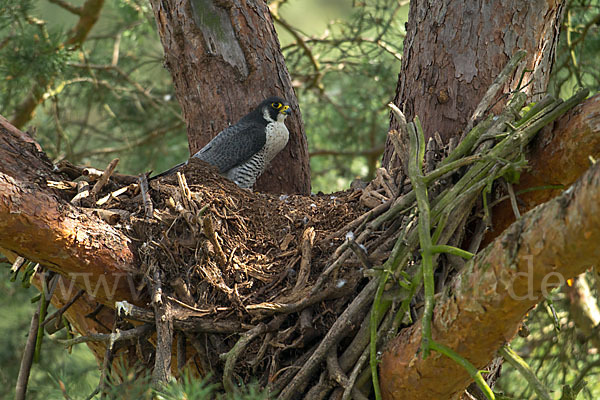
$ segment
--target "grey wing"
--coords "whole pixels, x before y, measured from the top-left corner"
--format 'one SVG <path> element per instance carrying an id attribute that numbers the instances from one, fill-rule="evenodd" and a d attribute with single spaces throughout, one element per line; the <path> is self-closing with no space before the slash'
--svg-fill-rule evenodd
<path id="1" fill-rule="evenodd" d="M 266 138 L 265 127 L 259 124 L 250 122 L 239 122 L 238 124 L 228 127 L 222 131 L 205 146 L 192 156 L 214 165 L 219 169 L 220 173 L 224 173 L 247 160 L 262 149 L 266 142 Z"/>

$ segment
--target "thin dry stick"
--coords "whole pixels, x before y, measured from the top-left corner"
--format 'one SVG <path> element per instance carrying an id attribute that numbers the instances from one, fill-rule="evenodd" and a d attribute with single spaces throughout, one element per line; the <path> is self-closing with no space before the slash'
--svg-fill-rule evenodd
<path id="1" fill-rule="evenodd" d="M 98 387 L 96 389 L 87 399 L 90 400 L 97 394 L 101 392 L 103 393 L 106 387 L 108 379 L 110 367 L 112 363 L 113 355 L 114 341 L 109 339 L 106 349 L 103 361 L 103 365 Z M 115 328 L 113 325 L 113 335 L 115 332 Z"/>
<path id="2" fill-rule="evenodd" d="M 177 178 L 184 206 L 187 210 L 191 210 L 191 205 L 190 207 L 191 199 L 191 192 L 187 183 L 187 181 L 185 175 L 178 171 L 177 174 Z"/>
<path id="3" fill-rule="evenodd" d="M 46 326 L 49 323 L 55 319 L 57 327 L 60 320 L 61 321 L 62 314 L 82 296 L 86 292 L 82 289 L 77 293 L 63 306 L 50 315 L 43 321 L 42 326 Z"/>
<path id="4" fill-rule="evenodd" d="M 313 245 L 315 236 L 315 232 L 314 227 L 309 227 L 305 229 L 302 235 L 301 248 L 301 261 L 297 280 L 295 285 L 294 290 L 300 290 L 304 288 L 308 280 L 310 274 L 311 266 L 311 258 Z"/>
<path id="5" fill-rule="evenodd" d="M 135 186 L 138 186 L 136 185 L 132 185 L 128 186 L 125 186 L 110 193 L 95 202 L 97 206 L 101 206 L 107 203 L 109 200 L 114 199 L 123 194 L 129 190 L 135 190 Z"/>
<path id="6" fill-rule="evenodd" d="M 90 183 L 83 181 L 81 181 L 77 183 L 77 194 L 71 199 L 70 203 L 76 205 L 80 205 L 82 199 L 86 198 L 90 195 L 89 184 Z"/>
<path id="7" fill-rule="evenodd" d="M 516 197 L 513 186 L 510 182 L 506 182 L 509 195 L 510 199 L 511 206 L 516 219 L 520 219 L 521 216 L 519 211 Z"/>
<path id="8" fill-rule="evenodd" d="M 155 270 L 154 274 L 153 297 L 153 303 L 155 310 L 155 321 L 157 336 L 155 362 L 154 369 L 152 375 L 152 380 L 154 384 L 165 384 L 169 381 L 171 374 L 171 353 L 173 337 L 173 317 L 171 303 L 162 298 L 162 290 L 161 283 L 162 281 L 159 270 Z"/>
<path id="9" fill-rule="evenodd" d="M 378 216 L 384 212 L 388 210 L 393 201 L 390 200 L 370 210 L 364 214 L 350 222 L 340 229 L 332 234 L 331 234 L 324 239 L 325 243 L 335 238 L 340 237 L 358 227 L 366 220 L 370 220 Z"/>
<path id="10" fill-rule="evenodd" d="M 206 216 L 203 220 L 203 227 L 204 233 L 207 237 L 213 246 L 218 261 L 221 268 L 225 268 L 227 265 L 227 258 L 223 250 L 217 237 L 216 233 L 212 224 L 212 220 L 210 216 Z"/>
<path id="11" fill-rule="evenodd" d="M 145 174 L 140 174 L 138 178 L 138 182 L 140 189 L 146 218 L 150 218 L 154 215 L 153 204 L 150 196 L 148 184 L 147 175 Z"/>
<path id="12" fill-rule="evenodd" d="M 322 340 L 315 351 L 302 367 L 289 384 L 284 388 L 279 397 L 282 400 L 290 399 L 303 389 L 310 379 L 319 365 L 323 360 L 331 347 L 336 345 L 344 337 L 348 334 L 348 326 L 354 323 L 359 323 L 370 304 L 378 285 L 378 280 L 372 279 L 339 317 Z"/>
<path id="13" fill-rule="evenodd" d="M 15 392 L 15 400 L 25 400 L 26 396 L 27 387 L 34 355 L 35 351 L 38 330 L 41 305 L 42 301 L 40 301 L 39 307 L 33 314 L 28 335 L 28 337 L 22 359 L 17 380 Z"/>
<path id="14" fill-rule="evenodd" d="M 121 331 L 117 330 L 113 333 L 107 334 L 92 334 L 85 336 L 80 336 L 76 338 L 65 340 L 57 340 L 66 347 L 69 347 L 78 344 L 90 342 L 110 342 L 115 343 L 136 338 L 142 337 L 150 333 L 153 329 L 153 325 L 149 324 L 144 324 L 132 329 Z"/>
<path id="15" fill-rule="evenodd" d="M 258 336 L 267 332 L 267 325 L 262 323 L 244 333 L 240 339 L 236 343 L 223 357 L 225 360 L 225 364 L 223 372 L 223 386 L 228 393 L 233 393 L 235 386 L 233 382 L 232 376 L 236 361 L 239 356 L 246 348 L 251 341 Z"/>
<path id="16" fill-rule="evenodd" d="M 109 164 L 99 179 L 91 190 L 90 194 L 94 200 L 99 193 L 106 184 L 110 178 L 120 159 L 114 158 Z"/>
<path id="17" fill-rule="evenodd" d="M 348 378 L 340 366 L 337 354 L 336 346 L 333 346 L 329 351 L 326 358 L 327 367 L 329 376 L 345 389 L 348 385 Z"/>

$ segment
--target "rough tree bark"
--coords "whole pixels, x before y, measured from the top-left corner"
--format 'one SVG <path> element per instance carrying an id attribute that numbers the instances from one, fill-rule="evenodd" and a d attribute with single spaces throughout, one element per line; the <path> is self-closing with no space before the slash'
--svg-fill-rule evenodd
<path id="1" fill-rule="evenodd" d="M 528 211 L 537 205 L 545 202 L 557 196 L 585 171 L 590 165 L 590 155 L 594 158 L 600 153 L 600 123 L 600 95 L 596 95 L 577 107 L 552 125 L 545 128 L 541 131 L 530 145 L 528 158 L 530 167 L 522 172 L 518 184 L 514 185 L 514 191 L 519 192 L 531 188 L 544 188 L 541 190 L 534 190 L 519 195 L 518 207 L 521 213 Z M 515 216 L 509 201 L 504 201 L 492 209 L 493 223 L 492 229 L 488 232 L 484 241 L 484 245 L 491 241 L 515 220 Z"/>
<path id="2" fill-rule="evenodd" d="M 130 274 L 137 270 L 138 260 L 129 238 L 87 209 L 78 208 L 62 201 L 47 187 L 46 181 L 63 179 L 53 170 L 52 164 L 34 141 L 26 134 L 16 129 L 0 115 L 0 248 L 14 253 L 45 266 L 73 280 L 77 287 L 93 293 L 97 301 L 113 308 L 115 300 L 126 299 L 136 302 L 132 297 L 132 289 L 135 285 Z M 60 286 L 70 293 L 70 283 Z"/>
<path id="3" fill-rule="evenodd" d="M 531 82 L 525 91 L 534 95 L 545 92 L 553 62 L 563 8 L 564 0 L 522 2 L 517 0 L 499 1 L 468 0 L 454 1 L 447 0 L 432 2 L 417 0 L 411 1 L 401 69 L 394 102 L 403 111 L 409 121 L 418 115 L 422 123 L 426 137 L 430 137 L 437 131 L 445 142 L 461 134 L 486 90 L 511 56 L 518 50 L 526 50 L 528 54 L 525 68 L 534 72 L 524 72 L 522 66 L 506 85 L 513 90 L 518 84 L 523 74 L 523 83 Z M 387 143 L 382 165 L 390 167 L 398 166 L 398 162 L 391 160 L 393 150 Z M 392 117 L 389 129 L 398 129 L 398 122 Z"/>
<path id="4" fill-rule="evenodd" d="M 195 153 L 227 125 L 234 123 L 266 97 L 279 94 L 290 102 L 294 114 L 286 122 L 290 132 L 290 140 L 285 149 L 276 157 L 257 183 L 258 190 L 276 193 L 310 193 L 310 176 L 307 144 L 301 115 L 266 2 L 259 0 L 251 0 L 243 2 L 226 2 L 214 0 L 170 1 L 151 0 L 165 54 L 165 64 L 172 75 L 175 88 L 188 128 L 188 137 L 191 153 Z"/>

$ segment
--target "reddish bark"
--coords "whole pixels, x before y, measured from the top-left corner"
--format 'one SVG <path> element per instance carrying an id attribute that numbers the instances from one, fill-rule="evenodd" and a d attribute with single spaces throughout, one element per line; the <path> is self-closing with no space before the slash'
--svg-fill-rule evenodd
<path id="1" fill-rule="evenodd" d="M 0 247 L 39 263 L 75 281 L 78 287 L 94 294 L 97 301 L 114 307 L 114 300 L 126 299 L 131 301 L 134 293 L 130 287 L 136 287 L 129 274 L 136 270 L 137 257 L 129 238 L 87 210 L 77 208 L 59 199 L 46 185 L 46 179 L 60 179 L 53 171 L 53 166 L 43 153 L 39 152 L 34 141 L 25 134 L 12 127 L 4 118 L 0 118 Z"/>
<path id="2" fill-rule="evenodd" d="M 517 192 L 525 189 L 555 185 L 562 186 L 561 188 L 537 190 L 518 195 L 519 210 L 523 213 L 557 196 L 587 170 L 591 163 L 590 156 L 594 159 L 600 158 L 600 95 L 596 95 L 575 108 L 553 124 L 543 129 L 533 141 L 528 151 L 529 168 L 521 173 L 520 182 L 514 187 Z M 509 201 L 504 201 L 493 208 L 493 230 L 487 233 L 484 244 L 491 241 L 516 219 Z"/>
<path id="3" fill-rule="evenodd" d="M 196 0 L 184 2 L 151 0 L 165 53 L 165 63 L 173 78 L 175 88 L 188 129 L 188 138 L 192 155 L 226 126 L 235 122 L 268 96 L 280 95 L 290 102 L 294 114 L 285 121 L 291 134 L 288 145 L 274 160 L 257 183 L 257 189 L 264 191 L 308 194 L 310 190 L 310 180 L 307 144 L 300 112 L 267 5 L 264 1 L 250 0 L 242 3 L 205 0 Z"/>
<path id="4" fill-rule="evenodd" d="M 402 109 L 409 121 L 418 115 L 422 123 L 426 137 L 431 137 L 437 130 L 445 142 L 461 134 L 473 112 L 489 86 L 513 54 L 520 49 L 528 51 L 527 63 L 517 70 L 508 85 L 512 89 L 516 88 L 524 68 L 535 71 L 523 75 L 523 82 L 533 81 L 525 90 L 529 93 L 543 93 L 546 89 L 550 70 L 552 66 L 564 2 L 560 0 L 541 2 L 464 0 L 431 2 L 418 0 L 411 1 L 402 64 L 394 103 Z M 387 143 L 382 165 L 390 167 L 397 166 L 397 161 L 391 161 L 393 147 Z M 398 124 L 392 115 L 390 129 L 398 130 Z"/>

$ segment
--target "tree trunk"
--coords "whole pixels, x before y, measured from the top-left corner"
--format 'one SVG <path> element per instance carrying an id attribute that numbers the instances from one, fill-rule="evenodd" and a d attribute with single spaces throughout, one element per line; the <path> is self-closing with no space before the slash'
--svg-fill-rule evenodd
<path id="1" fill-rule="evenodd" d="M 294 114 L 286 122 L 290 132 L 290 140 L 285 149 L 276 157 L 257 183 L 257 187 L 260 191 L 310 194 L 310 179 L 307 144 L 301 115 L 267 5 L 262 0 L 252 0 L 242 3 L 213 0 L 167 1 L 151 0 L 165 54 L 165 64 L 171 73 L 176 91 L 188 129 L 188 137 L 191 153 L 195 153 L 224 128 L 235 122 L 268 96 L 279 95 L 290 102 Z"/>
<path id="2" fill-rule="evenodd" d="M 504 1 L 463 0 L 459 1 L 446 0 L 433 2 L 417 0 L 411 1 L 401 69 L 394 102 L 405 114 L 409 122 L 417 115 L 420 119 L 427 139 L 437 131 L 446 143 L 451 138 L 460 136 L 487 89 L 512 55 L 518 50 L 527 50 L 525 69 L 534 71 L 526 72 L 521 68 L 516 71 L 503 93 L 516 88 L 522 79 L 521 86 L 532 81 L 525 90 L 529 94 L 539 94 L 545 92 L 554 58 L 564 0 L 523 2 L 518 0 Z M 398 160 L 392 160 L 393 150 L 388 138 L 382 164 L 388 167 L 398 167 Z M 398 130 L 398 124 L 392 114 L 390 129 Z"/>

